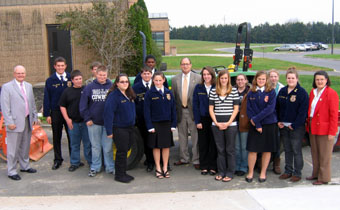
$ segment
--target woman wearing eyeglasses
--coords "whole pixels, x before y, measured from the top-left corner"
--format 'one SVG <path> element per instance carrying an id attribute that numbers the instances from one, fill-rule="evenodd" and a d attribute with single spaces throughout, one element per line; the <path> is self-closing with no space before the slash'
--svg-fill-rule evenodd
<path id="1" fill-rule="evenodd" d="M 133 132 L 135 121 L 136 116 L 134 98 L 135 100 L 136 96 L 131 86 L 127 74 L 119 74 L 116 79 L 108 94 L 105 105 L 104 112 L 104 126 L 105 126 L 108 138 L 113 138 L 117 149 L 115 163 L 115 180 L 121 182 L 126 183 L 131 182 L 134 178 L 126 173 L 127 165 L 127 153 L 130 148 L 132 144 Z"/>

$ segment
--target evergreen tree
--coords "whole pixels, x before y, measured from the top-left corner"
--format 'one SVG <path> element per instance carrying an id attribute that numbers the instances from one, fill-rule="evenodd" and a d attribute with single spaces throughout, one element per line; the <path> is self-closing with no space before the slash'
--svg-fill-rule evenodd
<path id="1" fill-rule="evenodd" d="M 133 30 L 133 34 L 132 45 L 134 49 L 136 54 L 132 57 L 133 58 L 125 63 L 126 72 L 130 75 L 135 76 L 140 70 L 143 66 L 143 47 L 142 45 L 143 41 L 142 37 L 138 31 L 142 31 L 146 37 L 146 50 L 147 54 L 152 54 L 156 57 L 158 66 L 161 62 L 161 55 L 160 51 L 152 39 L 152 36 L 150 22 L 148 16 L 148 11 L 146 6 L 144 0 L 137 0 L 139 1 L 129 8 L 129 24 Z"/>

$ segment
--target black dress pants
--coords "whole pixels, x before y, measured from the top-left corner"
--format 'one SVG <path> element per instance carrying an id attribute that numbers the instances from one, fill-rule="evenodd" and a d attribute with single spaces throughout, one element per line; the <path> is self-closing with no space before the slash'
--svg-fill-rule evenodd
<path id="1" fill-rule="evenodd" d="M 210 117 L 208 115 L 207 117 L 201 116 L 201 121 L 203 128 L 204 129 L 197 129 L 198 133 L 199 158 L 201 171 L 202 170 L 215 170 L 216 172 L 217 166 L 217 153 L 216 144 L 214 140 L 214 138 L 211 127 L 212 121 Z"/>
<path id="2" fill-rule="evenodd" d="M 127 165 L 127 153 L 130 148 L 132 144 L 133 132 L 133 126 L 130 127 L 122 128 L 113 127 L 113 136 L 115 144 L 117 149 L 115 163 L 115 176 L 119 178 L 123 177 L 126 175 Z"/>
<path id="3" fill-rule="evenodd" d="M 71 154 L 70 139 L 68 131 L 68 127 L 66 122 L 63 117 L 60 110 L 55 110 L 51 112 L 52 126 L 53 141 L 54 157 L 54 162 L 57 163 L 61 163 L 63 162 L 61 145 L 62 133 L 63 125 L 65 128 L 66 132 L 68 141 L 69 155 Z"/>
<path id="4" fill-rule="evenodd" d="M 142 139 L 143 139 L 144 147 L 144 153 L 146 157 L 146 160 L 147 164 L 151 164 L 154 165 L 153 151 L 152 148 L 148 147 L 147 140 L 148 142 L 148 133 L 144 119 L 144 118 L 137 120 L 137 126 L 141 135 Z"/>

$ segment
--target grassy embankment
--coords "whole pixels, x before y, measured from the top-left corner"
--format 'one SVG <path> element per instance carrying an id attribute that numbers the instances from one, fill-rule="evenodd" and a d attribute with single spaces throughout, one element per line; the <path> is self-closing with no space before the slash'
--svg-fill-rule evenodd
<path id="1" fill-rule="evenodd" d="M 329 59 L 340 60 L 340 54 L 332 54 L 334 55 L 328 54 L 314 54 L 310 55 L 306 55 L 304 56 L 315 58 Z"/>

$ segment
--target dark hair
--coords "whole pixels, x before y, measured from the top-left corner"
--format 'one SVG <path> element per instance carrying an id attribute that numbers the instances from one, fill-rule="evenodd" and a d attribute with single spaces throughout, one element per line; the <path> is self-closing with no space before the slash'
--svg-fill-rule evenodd
<path id="1" fill-rule="evenodd" d="M 326 86 L 330 86 L 329 87 L 331 86 L 331 82 L 329 77 L 327 73 L 328 72 L 322 71 L 318 71 L 314 74 L 313 83 L 313 88 L 317 88 L 315 81 L 316 76 L 319 75 L 324 76 L 327 80 Z"/>
<path id="2" fill-rule="evenodd" d="M 70 75 L 71 76 L 71 80 L 72 80 L 76 77 L 78 76 L 82 76 L 82 74 L 80 70 L 73 70 Z"/>
<path id="3" fill-rule="evenodd" d="M 152 69 L 150 67 L 146 66 L 145 66 L 141 69 L 141 73 L 145 72 L 146 71 L 150 72 L 151 73 L 152 73 Z"/>
<path id="4" fill-rule="evenodd" d="M 97 71 L 97 73 L 101 71 L 106 72 L 108 72 L 107 67 L 104 65 L 100 65 L 97 67 L 96 73 Z"/>
<path id="5" fill-rule="evenodd" d="M 146 63 L 149 59 L 153 59 L 156 63 L 156 58 L 152 55 L 150 54 L 146 56 L 145 61 Z"/>
<path id="6" fill-rule="evenodd" d="M 91 71 L 94 67 L 98 67 L 102 65 L 100 62 L 96 61 L 92 62 L 92 64 L 90 66 Z"/>
<path id="7" fill-rule="evenodd" d="M 62 57 L 57 57 L 54 61 L 54 65 L 56 65 L 58 61 L 59 62 L 65 62 L 63 63 L 67 64 L 66 61 L 66 59 Z"/>
<path id="8" fill-rule="evenodd" d="M 206 70 L 208 71 L 212 78 L 211 81 L 211 85 L 215 85 L 216 83 L 216 76 L 215 72 L 211 66 L 206 66 L 202 68 L 201 75 L 201 83 L 203 86 L 204 82 L 203 75 L 203 71 Z"/>
<path id="9" fill-rule="evenodd" d="M 190 58 L 186 57 L 185 57 L 180 60 L 180 64 L 182 64 L 182 62 L 184 59 L 188 59 L 191 65 L 191 61 Z"/>
<path id="10" fill-rule="evenodd" d="M 136 97 L 136 95 L 131 86 L 128 75 L 124 73 L 122 73 L 118 75 L 117 76 L 114 83 L 113 84 L 109 90 L 107 94 L 108 95 L 116 89 L 118 88 L 117 83 L 121 82 L 120 81 L 120 78 L 123 77 L 127 77 L 128 81 L 128 87 L 125 92 L 125 94 L 130 100 L 134 100 Z"/>
<path id="11" fill-rule="evenodd" d="M 166 78 L 163 72 L 159 71 L 155 71 L 155 72 L 152 77 L 152 86 L 154 86 L 154 85 L 153 81 L 156 76 L 161 76 L 165 81 Z"/>
<path id="12" fill-rule="evenodd" d="M 266 79 L 265 90 L 266 92 L 270 92 L 273 88 L 271 83 L 269 79 L 269 73 L 267 73 L 264 71 L 258 71 L 255 76 L 252 82 L 251 92 L 252 90 L 252 92 L 256 92 L 257 82 L 257 78 L 263 75 L 266 75 Z"/>

